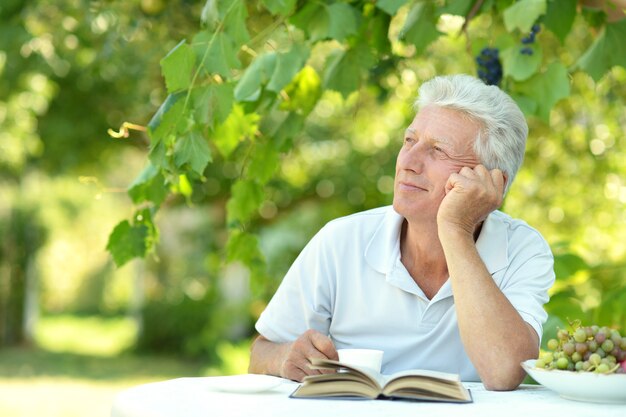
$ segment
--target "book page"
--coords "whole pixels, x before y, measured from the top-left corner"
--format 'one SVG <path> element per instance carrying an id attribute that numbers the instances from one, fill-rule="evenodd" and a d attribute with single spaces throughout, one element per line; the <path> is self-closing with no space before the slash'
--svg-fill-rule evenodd
<path id="1" fill-rule="evenodd" d="M 349 370 L 352 373 L 359 376 L 365 381 L 369 381 L 369 384 L 381 390 L 386 382 L 385 376 L 384 376 L 369 368 L 352 365 L 343 364 L 341 362 L 328 359 L 318 358 L 310 358 L 311 363 L 310 367 L 313 369 L 330 369 L 337 370 L 340 374 L 342 368 Z"/>

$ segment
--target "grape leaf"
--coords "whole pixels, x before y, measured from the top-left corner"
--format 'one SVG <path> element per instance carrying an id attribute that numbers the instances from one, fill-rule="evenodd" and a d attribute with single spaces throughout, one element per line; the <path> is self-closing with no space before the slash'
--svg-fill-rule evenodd
<path id="1" fill-rule="evenodd" d="M 546 0 L 520 0 L 504 10 L 503 15 L 505 26 L 507 31 L 511 32 L 516 29 L 518 29 L 522 32 L 526 33 L 530 32 L 532 26 L 540 16 L 546 13 L 547 7 Z"/>
<path id="2" fill-rule="evenodd" d="M 456 15 L 466 17 L 474 4 L 476 0 L 447 0 L 444 6 L 437 11 L 437 15 L 447 14 Z"/>
<path id="3" fill-rule="evenodd" d="M 626 38 L 626 19 L 612 23 L 606 24 L 604 31 L 576 63 L 576 67 L 581 69 L 589 74 L 595 81 L 599 81 L 608 70 L 612 67 L 618 65 L 626 68 L 626 45 L 624 41 Z"/>
<path id="4" fill-rule="evenodd" d="M 391 17 L 386 14 L 380 13 L 371 18 L 369 25 L 368 34 L 369 32 L 368 41 L 369 43 L 379 56 L 389 55 L 391 51 L 391 43 L 389 39 L 389 28 L 391 20 Z"/>
<path id="5" fill-rule="evenodd" d="M 576 14 L 577 0 L 548 0 L 546 16 L 545 14 L 543 21 L 546 28 L 553 32 L 562 43 L 571 30 Z"/>
<path id="6" fill-rule="evenodd" d="M 138 204 L 145 201 L 151 201 L 157 206 L 161 204 L 167 195 L 167 189 L 165 186 L 165 180 L 159 169 L 156 166 L 149 162 L 142 172 L 140 173 L 129 187 L 127 191 L 129 195 L 135 204 Z"/>
<path id="7" fill-rule="evenodd" d="M 262 0 L 262 4 L 274 15 L 278 15 L 287 16 L 291 13 L 296 3 L 296 0 Z"/>
<path id="8" fill-rule="evenodd" d="M 246 114 L 240 105 L 234 105 L 232 111 L 223 124 L 218 126 L 214 131 L 212 137 L 213 142 L 223 156 L 227 158 L 242 140 L 246 137 L 252 137 L 257 133 L 259 117 L 256 113 Z"/>
<path id="9" fill-rule="evenodd" d="M 296 74 L 301 70 L 309 55 L 309 49 L 304 45 L 295 43 L 289 52 L 278 54 L 275 68 L 267 87 L 268 90 L 276 92 L 280 92 L 286 85 L 290 83 Z"/>
<path id="10" fill-rule="evenodd" d="M 207 165 L 212 159 L 210 148 L 207 142 L 200 132 L 196 131 L 190 131 L 184 136 L 178 139 L 174 148 L 174 160 L 177 167 L 180 167 L 187 163 L 195 173 L 202 175 Z"/>
<path id="11" fill-rule="evenodd" d="M 519 84 L 520 90 L 533 99 L 537 104 L 537 115 L 545 121 L 549 121 L 550 112 L 553 106 L 561 99 L 569 96 L 570 92 L 570 86 L 568 73 L 565 67 L 557 62 L 553 62 L 544 73 L 537 74 L 531 78 Z"/>
<path id="12" fill-rule="evenodd" d="M 285 87 L 285 92 L 288 98 L 279 106 L 283 110 L 290 110 L 299 112 L 301 114 L 307 115 L 313 110 L 322 93 L 320 76 L 312 67 L 307 65 L 298 73 L 289 85 Z"/>
<path id="13" fill-rule="evenodd" d="M 224 32 L 212 33 L 201 31 L 193 38 L 192 47 L 196 55 L 198 64 L 204 71 L 210 74 L 218 74 L 224 77 L 229 77 L 232 69 L 239 69 L 241 64 L 237 57 L 237 51 L 231 38 Z"/>
<path id="14" fill-rule="evenodd" d="M 141 224 L 132 227 L 126 219 L 117 225 L 113 230 L 109 238 L 106 248 L 112 255 L 116 265 L 120 267 L 135 257 L 144 257 L 146 253 L 146 241 L 148 230 L 146 226 Z"/>
<path id="15" fill-rule="evenodd" d="M 192 74 L 195 62 L 195 55 L 191 47 L 183 40 L 166 55 L 160 62 L 162 74 L 164 77 L 168 93 L 173 93 L 179 90 L 183 90 L 189 88 L 191 82 Z"/>
<path id="16" fill-rule="evenodd" d="M 374 58 L 368 47 L 362 44 L 361 44 L 347 50 L 339 50 L 331 55 L 326 66 L 326 70 L 324 76 L 324 85 L 326 89 L 331 89 L 337 91 L 347 98 L 349 94 L 358 89 L 361 83 L 363 70 L 368 69 L 374 62 Z"/>
<path id="17" fill-rule="evenodd" d="M 504 75 L 512 78 L 517 81 L 522 81 L 527 79 L 537 72 L 541 64 L 542 58 L 542 50 L 539 44 L 533 44 L 531 48 L 534 54 L 530 55 L 525 55 L 520 52 L 521 46 L 517 45 L 510 48 L 506 49 L 501 52 L 503 71 Z"/>
<path id="18" fill-rule="evenodd" d="M 197 124 L 203 125 L 207 125 L 212 128 L 217 124 L 221 123 L 227 118 L 231 111 L 234 101 L 234 86 L 230 83 L 224 83 L 220 84 L 213 84 L 194 89 L 191 96 L 192 105 L 194 109 L 194 118 Z"/>
<path id="19" fill-rule="evenodd" d="M 237 261 L 238 260 L 243 262 L 247 265 L 264 262 L 264 258 L 259 249 L 257 236 L 238 230 L 232 230 L 229 234 L 229 239 L 226 246 L 227 258 L 229 262 Z"/>
<path id="20" fill-rule="evenodd" d="M 153 215 L 154 209 L 144 209 L 135 213 L 132 226 L 127 220 L 122 221 L 116 226 L 110 235 L 106 248 L 112 255 L 116 265 L 120 267 L 130 260 L 136 257 L 144 257 L 148 252 L 152 250 L 158 239 L 158 232 L 153 222 Z"/>
<path id="21" fill-rule="evenodd" d="M 274 72 L 276 65 L 277 58 L 275 52 L 270 52 L 263 55 L 256 57 L 246 70 L 234 89 L 234 96 L 236 100 L 241 102 L 246 101 L 256 101 L 260 97 L 262 86 L 267 83 Z"/>
<path id="22" fill-rule="evenodd" d="M 252 159 L 248 168 L 248 176 L 256 179 L 259 183 L 264 184 L 270 179 L 279 167 L 280 157 L 278 150 L 274 147 L 272 143 L 265 143 L 263 144 L 257 144 L 252 155 Z"/>
<path id="23" fill-rule="evenodd" d="M 228 33 L 236 45 L 240 46 L 251 40 L 246 25 L 246 19 L 248 15 L 245 0 L 232 0 L 234 1 L 226 2 L 222 1 L 218 2 L 220 8 L 224 8 L 224 12 L 223 26 L 226 33 Z"/>
<path id="24" fill-rule="evenodd" d="M 250 219 L 260 206 L 264 199 L 264 194 L 262 186 L 256 182 L 251 180 L 239 179 L 231 188 L 231 197 L 228 201 L 226 206 L 227 210 L 227 219 L 228 223 L 239 222 L 243 223 Z"/>
<path id="25" fill-rule="evenodd" d="M 180 92 L 178 93 L 170 94 L 162 104 L 148 124 L 148 133 L 153 143 L 153 144 L 161 140 L 169 133 L 177 130 L 177 124 L 181 122 L 184 108 L 184 98 L 187 94 L 184 92 Z"/>
<path id="26" fill-rule="evenodd" d="M 330 23 L 330 18 L 327 11 L 326 6 L 318 2 L 307 2 L 303 8 L 297 13 L 291 17 L 290 22 L 295 26 L 301 29 L 308 34 L 311 42 L 322 40 L 328 38 L 328 35 Z"/>
<path id="27" fill-rule="evenodd" d="M 400 7 L 408 2 L 405 0 L 376 0 L 376 7 L 382 10 L 390 16 L 394 16 Z"/>
<path id="28" fill-rule="evenodd" d="M 441 34 L 436 27 L 436 23 L 437 19 L 434 13 L 433 5 L 429 3 L 418 3 L 410 10 L 403 28 L 400 33 L 400 40 L 414 45 L 416 49 L 416 54 L 421 54 L 429 44 L 438 38 Z"/>
<path id="29" fill-rule="evenodd" d="M 328 37 L 342 42 L 347 37 L 351 35 L 356 34 L 358 25 L 357 16 L 355 9 L 346 3 L 336 2 L 327 7 L 327 11 L 329 18 Z"/>

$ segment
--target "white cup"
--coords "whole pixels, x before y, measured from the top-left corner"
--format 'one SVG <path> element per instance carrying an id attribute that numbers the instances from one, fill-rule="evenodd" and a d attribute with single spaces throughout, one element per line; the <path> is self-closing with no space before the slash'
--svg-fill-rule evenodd
<path id="1" fill-rule="evenodd" d="M 383 350 L 365 349 L 338 349 L 339 362 L 349 365 L 351 365 L 368 368 L 380 373 L 381 369 L 383 354 Z"/>

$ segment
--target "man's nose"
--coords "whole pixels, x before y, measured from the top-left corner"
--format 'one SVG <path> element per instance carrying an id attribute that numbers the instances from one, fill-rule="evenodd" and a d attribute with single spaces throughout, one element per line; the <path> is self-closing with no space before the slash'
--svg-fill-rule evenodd
<path id="1" fill-rule="evenodd" d="M 404 155 L 401 155 L 401 160 L 402 168 L 411 170 L 419 173 L 422 171 L 426 155 L 425 145 L 421 142 L 418 142 L 409 148 L 405 150 Z"/>

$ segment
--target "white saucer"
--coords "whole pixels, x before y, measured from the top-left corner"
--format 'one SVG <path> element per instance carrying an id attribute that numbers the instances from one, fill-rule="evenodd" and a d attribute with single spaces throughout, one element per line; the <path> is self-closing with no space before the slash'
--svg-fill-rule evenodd
<path id="1" fill-rule="evenodd" d="M 257 393 L 267 391 L 280 386 L 285 380 L 281 378 L 267 375 L 249 374 L 241 374 L 243 375 L 222 376 L 207 378 L 207 385 L 210 390 L 215 391 L 237 393 Z"/>

